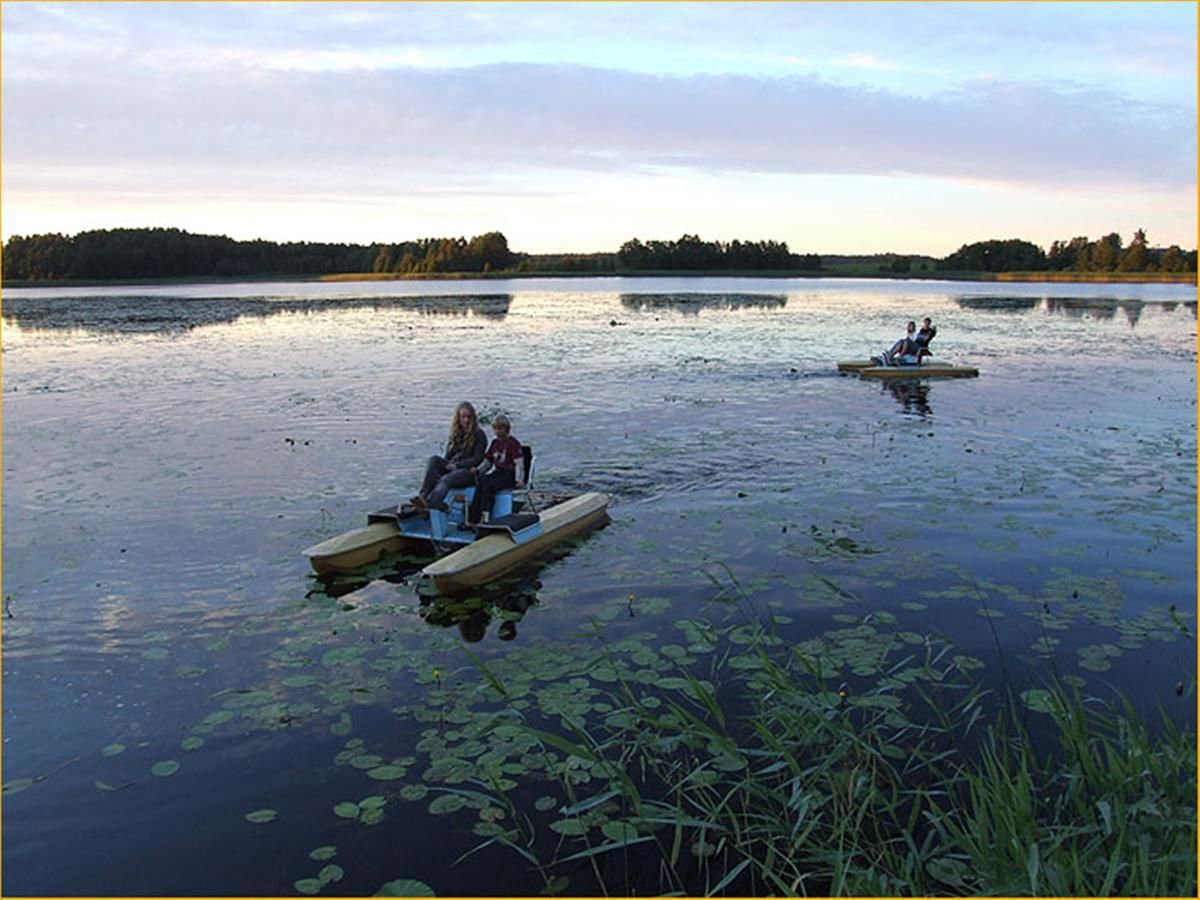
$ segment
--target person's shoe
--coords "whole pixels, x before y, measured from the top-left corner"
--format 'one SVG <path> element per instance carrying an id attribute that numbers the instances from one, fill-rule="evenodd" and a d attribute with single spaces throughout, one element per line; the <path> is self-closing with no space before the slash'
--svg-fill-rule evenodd
<path id="1" fill-rule="evenodd" d="M 425 509 L 425 498 L 418 494 L 416 494 L 408 498 L 408 502 L 412 504 L 413 508 L 423 512 Z"/>

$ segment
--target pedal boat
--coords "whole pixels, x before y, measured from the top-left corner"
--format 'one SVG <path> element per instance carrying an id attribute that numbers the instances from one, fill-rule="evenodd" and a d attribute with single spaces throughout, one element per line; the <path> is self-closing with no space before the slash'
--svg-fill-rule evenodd
<path id="1" fill-rule="evenodd" d="M 440 593 L 456 593 L 490 582 L 518 566 L 545 553 L 569 538 L 582 534 L 606 522 L 610 495 L 593 491 L 558 502 L 539 512 L 533 511 L 527 494 L 525 501 L 514 501 L 510 493 L 498 494 L 491 518 L 486 524 L 462 527 L 474 487 L 451 492 L 448 498 L 448 511 L 429 510 L 426 518 L 416 511 L 387 508 L 368 514 L 368 524 L 321 542 L 303 551 L 317 575 L 352 571 L 377 562 L 384 554 L 407 553 L 440 557 L 422 569 L 420 575 L 431 580 Z"/>
<path id="2" fill-rule="evenodd" d="M 837 370 L 842 373 L 855 373 L 862 377 L 882 379 L 940 377 L 944 378 L 979 377 L 979 368 L 951 364 L 940 361 L 932 361 L 927 358 L 922 362 L 902 363 L 890 366 L 880 366 L 872 360 L 858 360 L 837 362 Z"/>

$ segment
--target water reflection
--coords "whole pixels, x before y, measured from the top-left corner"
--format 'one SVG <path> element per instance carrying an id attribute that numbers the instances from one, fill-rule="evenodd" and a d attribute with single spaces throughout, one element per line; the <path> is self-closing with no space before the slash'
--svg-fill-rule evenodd
<path id="1" fill-rule="evenodd" d="M 1118 310 L 1124 310 L 1127 320 L 1131 326 L 1136 325 L 1145 303 L 1136 300 L 1114 301 L 1097 298 L 1053 298 L 1049 297 L 1044 300 L 1047 313 L 1059 313 L 1071 319 L 1093 318 L 1105 320 L 1114 318 Z"/>
<path id="2" fill-rule="evenodd" d="M 1043 303 L 1040 298 L 994 296 L 959 296 L 954 298 L 954 302 L 961 308 L 970 310 L 1015 313 L 1023 313 L 1031 310 Z"/>
<path id="3" fill-rule="evenodd" d="M 701 310 L 719 310 L 728 311 L 751 308 L 764 309 L 782 309 L 787 303 L 787 295 L 771 294 L 724 293 L 625 293 L 620 295 L 621 304 L 628 309 L 639 311 L 673 310 L 692 315 L 698 315 Z"/>
<path id="4" fill-rule="evenodd" d="M 881 392 L 890 393 L 900 405 L 905 413 L 911 413 L 923 418 L 932 416 L 932 408 L 929 402 L 930 384 L 916 379 L 911 380 L 903 379 L 885 379 L 882 383 Z"/>
<path id="5" fill-rule="evenodd" d="M 467 295 L 321 298 L 314 299 L 258 297 L 194 298 L 159 296 L 6 297 L 3 306 L 3 322 L 31 330 L 87 331 L 114 334 L 153 333 L 181 333 L 208 326 L 227 325 L 244 318 L 264 319 L 281 315 L 311 315 L 356 309 L 364 309 L 382 313 L 412 313 L 425 316 L 477 316 L 498 321 L 506 316 L 512 301 L 512 294 Z"/>
<path id="6" fill-rule="evenodd" d="M 441 627 L 457 627 L 465 643 L 477 643 L 484 639 L 493 619 L 498 620 L 495 636 L 504 642 L 516 639 L 518 625 L 529 608 L 539 603 L 538 591 L 542 584 L 536 577 L 528 576 L 515 585 L 509 584 L 502 590 L 461 598 L 449 598 L 438 596 L 422 596 L 420 615 L 429 624 Z"/>
<path id="7" fill-rule="evenodd" d="M 1082 319 L 1087 318 L 1103 320 L 1113 319 L 1119 311 L 1123 311 L 1130 327 L 1137 325 L 1148 303 L 1139 299 L 1121 299 L 1094 297 L 1020 297 L 983 295 L 979 296 L 959 296 L 952 299 L 960 308 L 975 311 L 1022 314 L 1040 308 L 1049 314 L 1057 314 L 1072 319 Z M 1180 305 L 1177 301 L 1153 304 L 1164 312 L 1172 312 Z M 1184 302 L 1184 306 L 1196 316 L 1197 304 Z"/>

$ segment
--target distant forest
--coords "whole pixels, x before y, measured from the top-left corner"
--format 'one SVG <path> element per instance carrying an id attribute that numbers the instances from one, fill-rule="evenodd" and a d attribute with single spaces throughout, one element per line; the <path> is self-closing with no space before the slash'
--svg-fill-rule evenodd
<path id="1" fill-rule="evenodd" d="M 1123 246 L 1120 234 L 1111 233 L 1093 242 L 1083 236 L 1053 243 L 1048 252 L 1029 242 L 1017 239 L 992 240 L 965 245 L 938 263 L 938 270 L 949 271 L 1003 272 L 1009 271 L 1142 272 L 1197 272 L 1197 251 L 1183 251 L 1177 244 L 1163 249 L 1149 247 L 1145 231 L 1138 228 L 1128 246 Z"/>
<path id="2" fill-rule="evenodd" d="M 580 254 L 529 254 L 510 251 L 505 235 L 495 231 L 473 237 L 435 238 L 365 245 L 338 243 L 241 241 L 222 236 L 199 235 L 172 228 L 89 230 L 70 237 L 57 234 L 12 237 L 3 245 L 2 270 L 4 281 L 77 280 L 127 280 L 169 278 L 299 277 L 370 274 L 380 277 L 430 274 L 695 272 L 699 271 L 846 274 L 854 264 L 858 273 L 904 274 L 934 270 L 949 273 L 1052 272 L 1195 273 L 1198 253 L 1174 246 L 1163 248 L 1149 247 L 1144 230 L 1137 230 L 1127 247 L 1115 232 L 1092 242 L 1086 236 L 1053 243 L 1048 252 L 1024 239 L 992 240 L 968 244 L 943 259 L 887 254 L 858 257 L 826 257 L 793 253 L 784 241 L 708 241 L 686 234 L 677 240 L 629 240 L 615 252 Z"/>

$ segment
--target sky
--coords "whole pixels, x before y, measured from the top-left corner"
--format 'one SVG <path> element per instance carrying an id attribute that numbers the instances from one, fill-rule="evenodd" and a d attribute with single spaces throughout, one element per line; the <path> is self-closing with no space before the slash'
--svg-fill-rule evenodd
<path id="1" fill-rule="evenodd" d="M 948 254 L 969 241 L 1017 237 L 1039 244 L 1144 228 L 1152 245 L 1197 246 L 1197 4 L 1190 2 L 355 3 L 351 2 L 7 2 L 0 3 L 0 231 L 3 237 L 104 228 L 164 226 L 236 238 L 367 243 L 503 231 L 512 249 L 531 253 L 613 251 L 628 239 L 785 240 L 793 252 Z"/>

